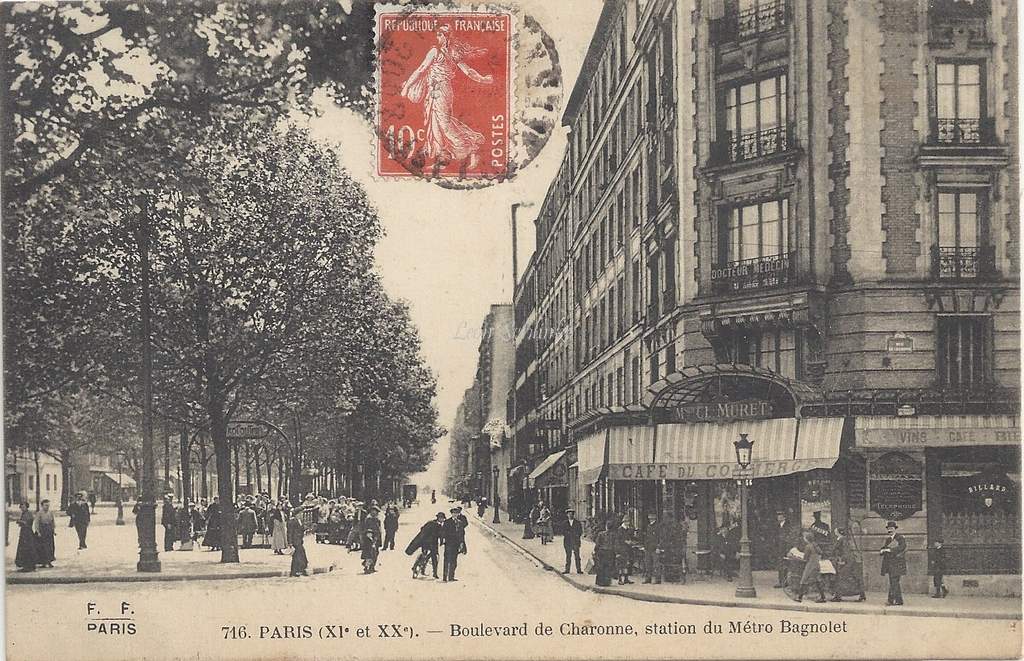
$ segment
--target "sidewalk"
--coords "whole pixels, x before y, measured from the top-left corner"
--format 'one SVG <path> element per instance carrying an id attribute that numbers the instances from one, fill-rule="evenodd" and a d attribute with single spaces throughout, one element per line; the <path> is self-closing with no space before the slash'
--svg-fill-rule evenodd
<path id="1" fill-rule="evenodd" d="M 1014 598 L 980 597 L 959 597 L 952 595 L 944 599 L 932 599 L 928 595 L 905 593 L 905 607 L 884 607 L 887 594 L 880 592 L 868 592 L 866 602 L 857 602 L 848 597 L 842 602 L 813 603 L 813 599 L 798 603 L 787 597 L 782 590 L 773 587 L 776 578 L 773 572 L 754 572 L 754 581 L 758 597 L 751 599 L 736 598 L 734 594 L 736 584 L 717 577 L 696 576 L 691 572 L 686 583 L 641 584 L 642 577 L 633 577 L 636 583 L 632 585 L 602 587 L 596 586 L 594 575 L 563 574 L 565 556 L 561 538 L 557 536 L 551 544 L 541 545 L 539 538 L 522 540 L 523 525 L 508 523 L 504 511 L 501 524 L 491 524 L 492 508 L 482 519 L 470 514 L 469 519 L 491 534 L 509 544 L 539 566 L 551 571 L 578 589 L 621 596 L 644 601 L 810 612 L 1011 620 L 1021 619 L 1021 600 Z M 594 543 L 584 538 L 580 554 L 585 564 L 592 554 Z"/>
<path id="2" fill-rule="evenodd" d="M 6 582 L 10 585 L 103 582 L 122 582 L 262 578 L 289 576 L 291 555 L 275 555 L 269 548 L 239 549 L 240 563 L 220 564 L 220 551 L 209 551 L 194 543 L 194 551 L 163 552 L 163 528 L 157 525 L 157 543 L 161 568 L 160 573 L 141 573 L 137 571 L 138 547 L 134 518 L 129 509 L 125 515 L 126 526 L 114 526 L 115 511 L 96 510 L 87 538 L 88 549 L 79 551 L 76 532 L 67 526 L 67 518 L 58 518 L 56 532 L 56 557 L 53 568 L 21 573 L 14 564 L 19 530 L 13 523 L 5 553 Z M 316 544 L 312 535 L 307 535 L 305 545 L 309 561 L 308 573 L 313 574 L 331 572 L 344 561 L 348 549 L 335 545 Z M 353 553 L 349 564 L 359 564 Z"/>

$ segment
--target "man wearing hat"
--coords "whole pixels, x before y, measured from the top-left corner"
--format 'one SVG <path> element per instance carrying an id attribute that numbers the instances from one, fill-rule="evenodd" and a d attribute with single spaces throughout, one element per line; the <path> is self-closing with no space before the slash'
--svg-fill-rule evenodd
<path id="1" fill-rule="evenodd" d="M 900 579 L 907 572 L 906 555 L 906 543 L 904 537 L 897 532 L 898 526 L 896 521 L 889 521 L 886 526 L 888 535 L 879 552 L 881 557 L 881 574 L 889 576 L 889 589 L 887 605 L 894 606 L 902 606 L 903 602 Z"/>
<path id="2" fill-rule="evenodd" d="M 787 580 L 787 554 L 796 542 L 795 532 L 788 519 L 787 513 L 780 509 L 776 514 L 777 522 L 774 527 L 774 539 L 775 559 L 777 564 L 778 580 L 774 588 L 785 588 Z"/>
<path id="3" fill-rule="evenodd" d="M 420 551 L 412 568 L 413 578 L 426 574 L 427 561 L 431 562 L 433 578 L 438 578 L 437 572 L 438 560 L 438 546 L 442 535 L 443 527 L 446 518 L 444 512 L 438 512 L 433 520 L 428 521 L 421 527 L 419 532 L 410 543 L 406 549 L 408 556 Z"/>
<path id="4" fill-rule="evenodd" d="M 582 574 L 580 554 L 580 549 L 583 532 L 582 523 L 575 517 L 575 510 L 570 508 L 566 510 L 567 520 L 565 531 L 563 538 L 563 544 L 565 552 L 565 569 L 563 573 L 568 574 L 570 571 L 570 561 L 574 556 L 577 574 Z"/>
<path id="5" fill-rule="evenodd" d="M 163 526 L 165 534 L 164 539 L 164 551 L 173 551 L 173 546 L 176 536 L 175 532 L 177 517 L 173 502 L 173 494 L 169 493 L 164 495 L 161 517 L 161 525 Z"/>
<path id="6" fill-rule="evenodd" d="M 87 549 L 86 542 L 87 531 L 91 518 L 89 508 L 86 502 L 84 492 L 80 492 L 76 494 L 75 501 L 68 506 L 67 513 L 70 519 L 70 527 L 74 527 L 79 539 L 79 550 Z"/>
<path id="7" fill-rule="evenodd" d="M 363 522 L 360 549 L 365 574 L 375 573 L 376 565 L 382 543 L 381 522 L 378 517 L 380 510 L 376 505 L 371 505 Z"/>
<path id="8" fill-rule="evenodd" d="M 461 507 L 456 506 L 450 509 L 451 516 L 442 523 L 441 539 L 444 545 L 443 568 L 443 582 L 456 581 L 455 575 L 457 567 L 458 554 L 465 551 L 465 534 L 462 522 Z"/>

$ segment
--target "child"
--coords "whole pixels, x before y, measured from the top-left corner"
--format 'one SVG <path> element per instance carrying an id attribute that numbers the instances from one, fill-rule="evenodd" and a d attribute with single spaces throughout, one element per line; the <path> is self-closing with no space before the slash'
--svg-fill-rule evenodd
<path id="1" fill-rule="evenodd" d="M 947 596 L 948 590 L 944 584 L 944 575 L 946 567 L 946 562 L 945 551 L 943 547 L 943 540 L 940 538 L 934 542 L 932 550 L 930 554 L 931 570 L 933 577 L 933 585 L 935 589 L 935 594 L 931 595 L 934 598 L 943 598 Z"/>

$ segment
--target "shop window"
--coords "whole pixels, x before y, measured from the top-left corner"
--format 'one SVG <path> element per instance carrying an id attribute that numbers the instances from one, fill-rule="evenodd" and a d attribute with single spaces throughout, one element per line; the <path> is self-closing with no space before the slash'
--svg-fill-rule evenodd
<path id="1" fill-rule="evenodd" d="M 981 386 L 988 382 L 988 374 L 990 370 L 990 339 L 991 317 L 979 315 L 940 315 L 937 320 L 936 363 L 939 383 L 944 386 L 966 388 Z"/>

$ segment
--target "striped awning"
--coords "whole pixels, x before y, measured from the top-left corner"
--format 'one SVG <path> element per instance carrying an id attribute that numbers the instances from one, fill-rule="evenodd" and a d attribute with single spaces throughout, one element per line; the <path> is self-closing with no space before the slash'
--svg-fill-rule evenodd
<path id="1" fill-rule="evenodd" d="M 608 430 L 600 430 L 584 437 L 577 442 L 577 460 L 579 472 L 579 481 L 583 484 L 592 484 L 600 478 L 606 462 Z"/>
<path id="2" fill-rule="evenodd" d="M 650 475 L 637 476 L 632 479 L 730 479 L 737 467 L 734 443 L 743 432 L 754 442 L 751 468 L 754 477 L 767 477 L 804 471 L 816 466 L 805 466 L 804 462 L 796 460 L 797 420 L 792 418 L 716 423 L 659 424 L 654 464 L 648 471 Z M 833 464 L 838 457 L 838 452 L 832 459 Z"/>
<path id="3" fill-rule="evenodd" d="M 982 445 L 1019 445 L 1021 441 L 1019 418 L 1015 415 L 915 415 L 911 416 L 858 416 L 855 420 L 855 445 L 859 447 L 960 447 Z"/>
<path id="4" fill-rule="evenodd" d="M 798 426 L 795 459 L 810 464 L 814 468 L 829 468 L 834 465 L 839 455 L 844 422 L 844 418 L 801 418 L 798 422 Z"/>
<path id="5" fill-rule="evenodd" d="M 565 462 L 558 463 L 566 453 L 565 449 L 548 455 L 541 463 L 540 462 L 528 476 L 527 483 L 528 488 L 548 486 L 567 486 Z M 560 475 L 553 475 L 559 467 L 561 468 Z"/>
<path id="6" fill-rule="evenodd" d="M 608 439 L 608 479 L 631 479 L 623 475 L 631 473 L 636 466 L 650 464 L 654 454 L 654 445 L 655 427 L 646 425 L 632 425 L 610 428 Z"/>

